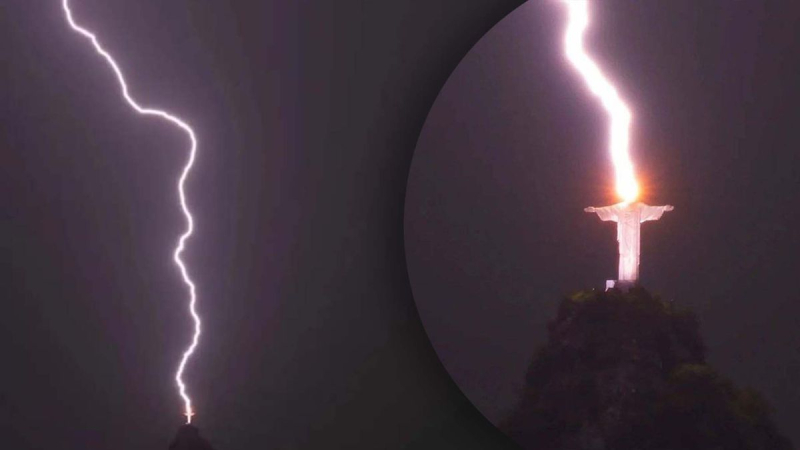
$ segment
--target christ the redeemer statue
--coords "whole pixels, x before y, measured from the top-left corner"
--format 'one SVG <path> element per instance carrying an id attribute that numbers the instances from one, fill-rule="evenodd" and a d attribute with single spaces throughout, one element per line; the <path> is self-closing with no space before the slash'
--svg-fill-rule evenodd
<path id="1" fill-rule="evenodd" d="M 631 285 L 638 281 L 639 273 L 640 245 L 640 228 L 642 222 L 660 219 L 665 211 L 671 211 L 675 208 L 671 205 L 659 206 L 650 206 L 640 202 L 622 202 L 614 205 L 603 207 L 586 207 L 585 212 L 596 213 L 602 221 L 617 221 L 617 238 L 619 245 L 619 273 L 617 283 Z M 607 287 L 613 287 L 616 283 L 609 281 Z"/>

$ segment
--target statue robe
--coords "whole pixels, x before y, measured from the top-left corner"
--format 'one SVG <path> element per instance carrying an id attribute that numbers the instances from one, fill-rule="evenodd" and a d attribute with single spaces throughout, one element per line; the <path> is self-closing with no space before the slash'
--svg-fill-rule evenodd
<path id="1" fill-rule="evenodd" d="M 618 281 L 636 282 L 639 277 L 640 243 L 640 228 L 642 222 L 660 219 L 665 210 L 666 206 L 650 206 L 640 202 L 628 203 L 624 202 L 609 206 L 595 208 L 595 211 L 602 221 L 617 221 L 617 238 L 619 245 L 619 270 Z"/>

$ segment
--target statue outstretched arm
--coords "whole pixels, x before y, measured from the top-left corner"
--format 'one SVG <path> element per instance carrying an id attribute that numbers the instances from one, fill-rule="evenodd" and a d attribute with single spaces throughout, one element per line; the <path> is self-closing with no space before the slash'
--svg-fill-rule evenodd
<path id="1" fill-rule="evenodd" d="M 659 220 L 662 216 L 664 212 L 672 211 L 675 208 L 671 205 L 655 206 L 644 205 L 641 211 L 641 217 L 640 221 L 642 222 L 654 220 Z"/>
<path id="2" fill-rule="evenodd" d="M 616 212 L 613 206 L 599 207 L 591 207 L 591 206 L 584 209 L 584 212 L 595 213 L 599 216 L 602 221 L 618 221 L 618 217 Z"/>

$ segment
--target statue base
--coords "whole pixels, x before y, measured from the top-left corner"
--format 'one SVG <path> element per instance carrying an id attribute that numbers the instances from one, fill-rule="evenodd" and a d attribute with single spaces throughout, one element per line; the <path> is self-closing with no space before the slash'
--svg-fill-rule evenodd
<path id="1" fill-rule="evenodd" d="M 627 291 L 637 283 L 629 280 L 606 280 L 606 291 L 613 288 L 619 289 L 623 291 Z"/>

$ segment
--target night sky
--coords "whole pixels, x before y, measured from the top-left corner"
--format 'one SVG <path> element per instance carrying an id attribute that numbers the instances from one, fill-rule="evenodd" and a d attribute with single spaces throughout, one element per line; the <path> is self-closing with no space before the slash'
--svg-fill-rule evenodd
<path id="1" fill-rule="evenodd" d="M 196 424 L 219 450 L 251 448 L 513 448 L 468 401 L 459 388 L 491 419 L 510 404 L 505 390 L 487 408 L 487 395 L 473 386 L 515 386 L 560 293 L 601 284 L 614 270 L 613 230 L 581 211 L 586 204 L 610 202 L 602 116 L 557 53 L 562 18 L 551 5 L 529 6 L 508 19 L 521 26 L 495 29 L 454 73 L 432 113 L 415 157 L 416 142 L 439 91 L 475 42 L 522 2 L 489 0 L 250 2 L 72 0 L 76 20 L 92 28 L 119 61 L 138 100 L 181 114 L 197 129 L 200 145 L 196 168 L 186 187 L 198 225 L 185 256 L 198 284 L 206 336 L 186 376 L 197 408 Z M 183 287 L 170 255 L 183 226 L 174 185 L 188 148 L 183 133 L 160 121 L 137 116 L 122 102 L 114 77 L 86 40 L 68 30 L 59 1 L 10 0 L 0 8 L 1 84 L 3 312 L 0 316 L 0 352 L 7 360 L 0 374 L 0 446 L 14 449 L 165 448 L 184 417 L 171 377 L 190 332 Z M 784 430 L 800 409 L 797 292 L 789 285 L 797 268 L 797 131 L 792 116 L 798 100 L 796 14 L 779 1 L 757 8 L 738 2 L 605 2 L 593 32 L 597 54 L 613 74 L 636 113 L 634 145 L 648 200 L 676 204 L 675 212 L 644 229 L 642 274 L 646 284 L 699 312 L 713 363 L 734 379 L 760 388 L 775 405 Z M 463 326 L 456 335 L 430 321 L 431 313 Z M 451 352 L 443 351 L 442 336 L 452 341 Z"/>
<path id="2" fill-rule="evenodd" d="M 645 287 L 698 313 L 711 364 L 736 382 L 757 388 L 774 406 L 781 429 L 800 444 L 800 387 L 800 295 L 796 281 L 800 248 L 800 139 L 795 112 L 800 101 L 800 42 L 797 38 L 800 12 L 787 2 L 605 1 L 595 3 L 585 46 L 617 85 L 633 111 L 632 151 L 647 204 L 676 206 L 659 221 L 642 225 L 641 281 Z M 465 57 L 443 88 L 426 122 L 415 154 L 408 186 L 405 236 L 410 279 L 420 314 L 438 355 L 463 391 L 490 420 L 499 422 L 516 402 L 529 364 L 561 297 L 580 289 L 600 288 L 617 274 L 616 226 L 583 211 L 584 206 L 603 206 L 617 202 L 607 147 L 607 115 L 561 52 L 565 10 L 552 2 L 528 2 L 493 28 Z"/>
<path id="3" fill-rule="evenodd" d="M 156 104 L 183 116 L 199 131 L 198 161 L 187 188 L 197 220 L 197 232 L 185 255 L 199 285 L 199 307 L 205 318 L 206 337 L 186 376 L 197 407 L 196 423 L 217 449 L 418 448 L 514 448 L 462 395 L 436 357 L 418 317 L 409 284 L 403 245 L 403 207 L 408 172 L 419 132 L 439 90 L 463 56 L 499 20 L 519 5 L 520 1 L 434 0 L 425 3 L 316 0 L 312 2 L 235 2 L 71 0 L 76 19 L 93 28 L 127 73 L 133 93 L 145 104 Z M 183 227 L 174 182 L 187 154 L 183 133 L 157 120 L 138 117 L 122 102 L 112 74 L 86 42 L 68 29 L 58 1 L 10 0 L 0 8 L 3 55 L 0 143 L 3 159 L 3 312 L 0 316 L 0 352 L 8 362 L 0 373 L 0 447 L 20 449 L 165 449 L 185 417 L 171 377 L 190 332 L 184 293 L 171 258 L 172 245 Z"/>

